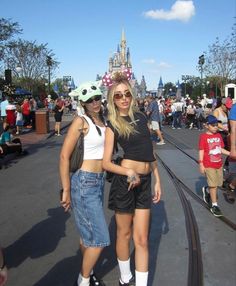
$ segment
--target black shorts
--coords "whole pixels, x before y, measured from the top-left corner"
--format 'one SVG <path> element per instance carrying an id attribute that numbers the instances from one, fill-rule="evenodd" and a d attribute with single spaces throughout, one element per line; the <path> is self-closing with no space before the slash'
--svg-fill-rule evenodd
<path id="1" fill-rule="evenodd" d="M 61 122 L 62 120 L 62 114 L 55 114 L 55 116 L 54 117 L 56 122 Z"/>
<path id="2" fill-rule="evenodd" d="M 129 183 L 127 183 L 127 176 L 119 175 L 115 174 L 112 181 L 109 197 L 108 207 L 113 210 L 117 212 L 126 213 L 134 213 L 135 209 L 150 209 L 152 201 L 151 182 L 151 173 L 145 175 L 140 175 L 140 179 L 141 181 L 140 185 L 129 191 L 128 190 Z"/>

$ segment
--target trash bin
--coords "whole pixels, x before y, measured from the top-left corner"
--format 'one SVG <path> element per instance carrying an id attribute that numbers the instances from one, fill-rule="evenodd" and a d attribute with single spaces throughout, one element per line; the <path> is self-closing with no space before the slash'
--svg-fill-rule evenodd
<path id="1" fill-rule="evenodd" d="M 49 114 L 47 110 L 39 110 L 35 112 L 35 121 L 36 133 L 39 134 L 45 134 L 49 132 Z"/>

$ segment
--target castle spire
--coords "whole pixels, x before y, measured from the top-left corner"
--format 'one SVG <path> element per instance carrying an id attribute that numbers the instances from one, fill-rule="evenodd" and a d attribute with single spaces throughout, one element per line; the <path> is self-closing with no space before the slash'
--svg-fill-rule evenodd
<path id="1" fill-rule="evenodd" d="M 122 29 L 121 44 L 120 43 L 121 51 L 121 64 L 124 65 L 125 65 L 126 61 L 126 42 L 124 29 Z"/>
<path id="2" fill-rule="evenodd" d="M 159 84 L 158 85 L 158 89 L 162 89 L 163 88 L 163 84 L 162 77 L 160 77 Z"/>

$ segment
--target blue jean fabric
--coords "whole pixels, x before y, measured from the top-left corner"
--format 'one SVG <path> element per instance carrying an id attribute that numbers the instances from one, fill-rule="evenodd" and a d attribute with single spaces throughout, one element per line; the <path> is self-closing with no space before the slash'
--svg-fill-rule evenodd
<path id="1" fill-rule="evenodd" d="M 174 115 L 174 122 L 173 124 L 175 128 L 179 128 L 183 127 L 181 125 L 182 116 L 182 112 L 180 111 L 176 111 Z"/>
<path id="2" fill-rule="evenodd" d="M 109 233 L 103 210 L 103 195 L 104 189 L 105 177 L 104 173 L 94 173 L 88 172 L 81 170 L 79 170 L 71 176 L 71 194 L 72 208 L 74 213 L 75 221 L 77 226 L 84 246 L 87 247 L 104 247 L 109 245 L 110 243 Z"/>

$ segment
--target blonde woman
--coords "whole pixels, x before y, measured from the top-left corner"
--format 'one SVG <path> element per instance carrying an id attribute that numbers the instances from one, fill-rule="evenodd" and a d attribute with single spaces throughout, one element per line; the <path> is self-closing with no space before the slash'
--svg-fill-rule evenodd
<path id="1" fill-rule="evenodd" d="M 73 121 L 70 127 L 63 144 L 60 157 L 60 173 L 63 190 L 61 204 L 67 212 L 72 206 L 76 224 L 80 234 L 80 248 L 83 255 L 82 266 L 76 285 L 81 286 L 105 286 L 104 282 L 96 277 L 92 271 L 104 247 L 108 246 L 110 242 L 109 234 L 103 210 L 103 198 L 105 175 L 102 166 L 102 161 L 104 149 L 105 129 L 105 123 L 102 115 L 101 106 L 101 99 L 102 93 L 97 82 L 89 82 L 80 85 L 77 90 L 81 104 L 86 112 L 81 117 L 77 116 Z M 69 168 L 70 157 L 82 130 L 84 133 L 84 159 L 81 168 L 70 177 Z"/>
<path id="2" fill-rule="evenodd" d="M 105 145 L 103 164 L 104 169 L 109 171 L 115 173 L 111 186 L 109 198 L 109 208 L 115 211 L 115 216 L 117 228 L 117 235 L 116 246 L 117 258 L 120 271 L 120 276 L 119 285 L 126 285 L 146 286 L 148 279 L 148 238 L 150 218 L 150 210 L 152 202 L 157 204 L 160 199 L 161 193 L 161 188 L 159 174 L 148 127 L 147 119 L 145 115 L 137 110 L 131 86 L 124 71 L 113 76 L 112 81 L 108 90 L 108 107 L 109 115 L 108 127 L 106 128 Z M 124 151 L 124 156 L 120 166 L 113 164 L 112 159 L 113 147 L 116 141 Z M 135 249 L 135 281 L 130 269 L 130 246 L 131 236 L 133 238 Z M 151 172 L 155 178 L 154 191 L 154 195 L 152 198 L 151 185 Z"/>

